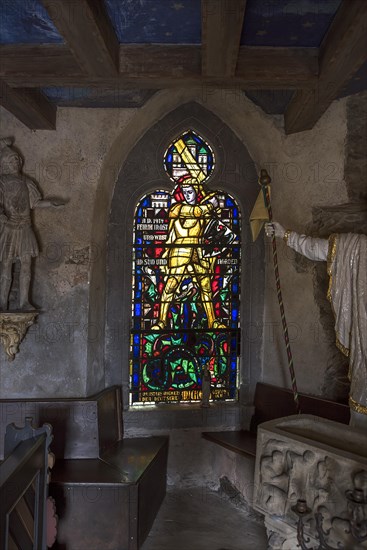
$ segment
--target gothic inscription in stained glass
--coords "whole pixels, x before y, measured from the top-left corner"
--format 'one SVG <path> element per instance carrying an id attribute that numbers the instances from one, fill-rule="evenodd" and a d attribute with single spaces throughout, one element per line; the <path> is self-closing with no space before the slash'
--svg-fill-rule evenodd
<path id="1" fill-rule="evenodd" d="M 131 341 L 131 394 L 133 403 L 144 402 L 200 401 L 202 381 L 205 372 L 209 373 L 211 382 L 211 400 L 236 399 L 238 350 L 240 250 L 240 215 L 235 199 L 223 191 L 207 189 L 206 181 L 214 167 L 214 156 L 209 146 L 200 136 L 190 131 L 174 141 L 167 150 L 164 161 L 167 174 L 175 183 L 173 191 L 158 190 L 143 197 L 136 208 L 134 233 L 133 322 Z"/>

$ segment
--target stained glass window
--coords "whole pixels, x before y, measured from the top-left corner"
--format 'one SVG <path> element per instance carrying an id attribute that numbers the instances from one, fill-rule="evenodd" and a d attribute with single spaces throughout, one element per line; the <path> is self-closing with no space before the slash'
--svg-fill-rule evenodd
<path id="1" fill-rule="evenodd" d="M 235 199 L 224 191 L 208 189 L 206 181 L 215 168 L 214 155 L 209 145 L 193 131 L 187 131 L 169 146 L 164 157 L 165 170 L 175 186 L 171 192 L 161 189 L 143 196 L 136 207 L 134 223 L 133 264 L 133 296 L 130 373 L 131 377 L 131 403 L 201 401 L 203 376 L 207 373 L 210 377 L 211 385 L 210 399 L 215 400 L 237 399 L 240 278 L 240 212 Z"/>

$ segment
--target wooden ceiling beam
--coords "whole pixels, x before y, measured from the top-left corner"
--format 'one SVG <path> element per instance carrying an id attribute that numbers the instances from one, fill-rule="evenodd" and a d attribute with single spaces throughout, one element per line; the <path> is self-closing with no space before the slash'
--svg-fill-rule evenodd
<path id="1" fill-rule="evenodd" d="M 264 47 L 241 46 L 239 51 L 236 74 L 234 75 L 239 78 L 247 78 L 263 80 L 273 80 L 274 84 L 288 82 L 293 85 L 303 81 L 307 88 L 310 83 L 313 88 L 319 74 L 318 53 L 318 48 Z"/>
<path id="2" fill-rule="evenodd" d="M 38 84 L 33 84 L 32 79 L 33 74 L 36 76 L 42 75 L 47 79 L 57 76 L 65 75 L 70 76 L 85 76 L 81 71 L 79 66 L 76 62 L 68 47 L 61 44 L 39 44 L 35 45 L 31 44 L 11 44 L 9 45 L 0 45 L 0 75 L 10 82 L 13 77 L 19 81 L 21 86 L 38 87 Z"/>
<path id="3" fill-rule="evenodd" d="M 4 81 L 0 79 L 0 104 L 17 118 L 31 130 L 41 129 L 54 130 L 56 126 L 56 106 L 52 104 L 36 89 L 24 89 L 20 88 L 14 89 L 8 86 Z"/>
<path id="4" fill-rule="evenodd" d="M 236 70 L 238 56 L 246 6 L 246 0 L 202 0 L 201 4 L 202 10 L 202 73 L 204 77 L 208 76 L 213 77 L 233 77 Z"/>
<path id="5" fill-rule="evenodd" d="M 27 45 L 18 46 L 4 45 L 0 47 L 0 76 L 12 87 L 26 87 L 71 86 L 75 87 L 96 86 L 114 88 L 140 87 L 144 89 L 160 89 L 166 87 L 184 87 L 206 85 L 228 88 L 233 87 L 264 88 L 268 89 L 281 88 L 295 89 L 300 88 L 314 88 L 317 82 L 318 66 L 318 50 L 313 48 L 290 48 L 252 47 L 242 46 L 239 51 L 236 75 L 232 77 L 206 77 L 201 74 L 201 47 L 192 45 L 183 46 L 165 45 L 120 45 L 119 51 L 120 59 L 120 73 L 112 76 L 85 75 L 81 72 L 66 46 L 60 45 L 39 46 Z"/>
<path id="6" fill-rule="evenodd" d="M 287 134 L 303 131 L 311 129 L 331 104 L 335 100 L 342 89 L 367 60 L 367 0 L 343 0 L 329 29 L 320 47 L 319 54 L 319 62 L 320 72 L 316 90 L 298 90 L 288 106 L 285 115 L 285 130 Z"/>
<path id="7" fill-rule="evenodd" d="M 119 45 L 115 32 L 107 14 L 103 3 L 99 0 L 41 0 L 44 6 L 48 12 L 53 22 L 66 43 L 83 73 L 94 76 L 106 76 L 113 75 L 118 72 L 119 54 Z"/>

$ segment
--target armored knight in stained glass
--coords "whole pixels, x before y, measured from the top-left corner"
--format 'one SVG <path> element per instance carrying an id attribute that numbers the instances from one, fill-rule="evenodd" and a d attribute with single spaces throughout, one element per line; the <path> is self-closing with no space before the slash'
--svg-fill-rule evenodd
<path id="1" fill-rule="evenodd" d="M 193 178 L 183 176 L 176 193 L 182 194 L 184 200 L 178 200 L 171 207 L 168 214 L 169 222 L 168 236 L 165 242 L 165 250 L 162 256 L 167 259 L 166 271 L 167 275 L 160 301 L 160 309 L 158 321 L 151 329 L 162 329 L 167 328 L 169 307 L 177 291 L 186 293 L 194 287 L 200 295 L 201 302 L 205 312 L 208 328 L 226 328 L 225 324 L 215 317 L 211 284 L 214 274 L 215 259 L 209 246 L 208 222 L 212 219 L 218 208 L 218 200 L 213 192 L 206 196 L 198 181 Z M 221 224 L 217 228 L 221 233 L 222 239 L 226 233 L 229 241 L 235 239 L 234 233 Z"/>
<path id="2" fill-rule="evenodd" d="M 201 384 L 204 373 L 209 371 L 211 380 L 211 399 L 235 399 L 236 394 L 239 311 L 240 221 L 239 211 L 234 199 L 224 192 L 207 190 L 203 181 L 208 177 L 197 163 L 203 148 L 202 144 L 193 152 L 181 137 L 172 146 L 181 157 L 187 173 L 180 175 L 172 194 L 162 190 L 145 196 L 138 205 L 135 218 L 134 256 L 135 260 L 131 376 L 132 402 L 197 401 L 201 399 Z"/>

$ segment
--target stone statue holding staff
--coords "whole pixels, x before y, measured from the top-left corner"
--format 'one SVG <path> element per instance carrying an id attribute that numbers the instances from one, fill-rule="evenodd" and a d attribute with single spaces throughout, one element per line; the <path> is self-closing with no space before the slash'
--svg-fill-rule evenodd
<path id="1" fill-rule="evenodd" d="M 298 234 L 294 231 L 286 230 L 277 222 L 265 223 L 265 235 L 283 238 L 287 245 L 308 258 L 315 261 L 326 261 L 329 280 L 328 298 L 331 303 L 335 319 L 336 345 L 349 359 L 349 369 L 350 389 L 349 404 L 351 412 L 351 418 L 350 425 L 366 430 L 367 426 L 367 235 L 350 233 L 332 234 L 329 239 L 313 238 Z"/>

